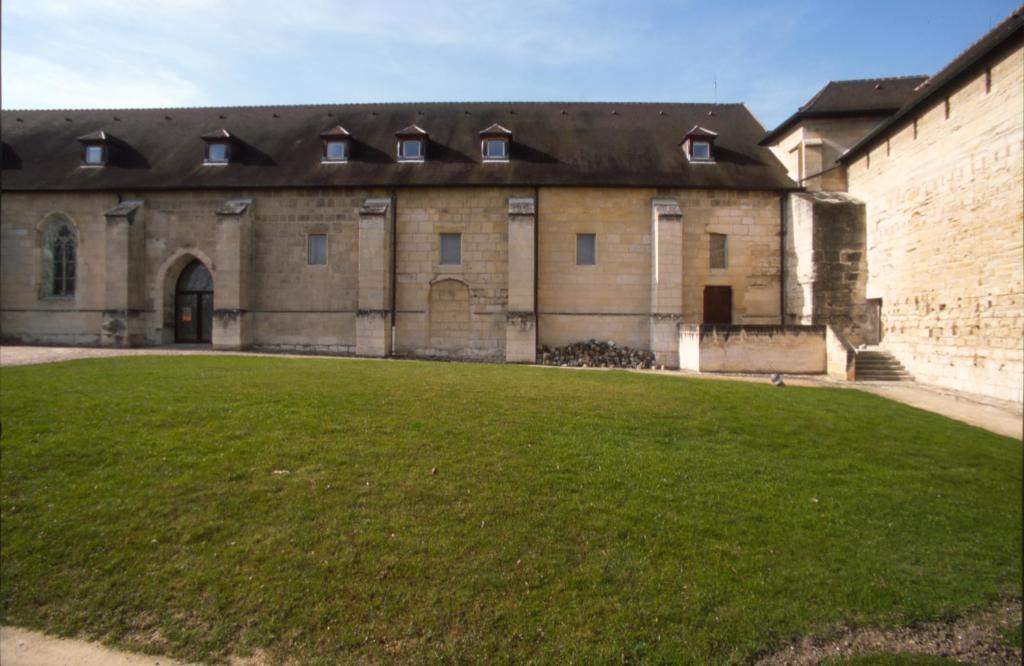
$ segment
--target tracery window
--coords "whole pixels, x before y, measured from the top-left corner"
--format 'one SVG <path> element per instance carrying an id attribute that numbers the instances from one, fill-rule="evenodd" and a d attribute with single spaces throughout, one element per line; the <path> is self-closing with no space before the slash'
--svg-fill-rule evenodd
<path id="1" fill-rule="evenodd" d="M 43 283 L 45 295 L 57 297 L 72 297 L 75 293 L 77 266 L 77 238 L 74 228 L 66 220 L 55 220 L 48 226 L 44 239 L 43 257 L 44 279 Z"/>

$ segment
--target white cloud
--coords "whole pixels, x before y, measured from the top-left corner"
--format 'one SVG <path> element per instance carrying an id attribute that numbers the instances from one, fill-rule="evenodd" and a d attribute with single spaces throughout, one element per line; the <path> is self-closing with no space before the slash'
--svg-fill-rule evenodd
<path id="1" fill-rule="evenodd" d="M 195 85 L 178 77 L 175 73 L 122 63 L 109 71 L 102 68 L 72 69 L 35 56 L 16 53 L 5 53 L 2 62 L 3 108 L 91 108 L 180 106 L 195 105 L 203 102 L 202 91 Z"/>

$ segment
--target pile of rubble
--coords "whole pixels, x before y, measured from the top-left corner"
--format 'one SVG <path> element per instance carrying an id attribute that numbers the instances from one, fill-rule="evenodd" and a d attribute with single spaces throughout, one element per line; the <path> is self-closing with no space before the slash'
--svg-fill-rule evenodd
<path id="1" fill-rule="evenodd" d="M 546 345 L 541 346 L 538 360 L 539 364 L 569 367 L 593 367 L 649 369 L 653 367 L 655 358 L 653 352 L 631 348 L 626 346 L 617 346 L 614 341 L 602 342 L 592 339 L 588 341 L 573 343 L 566 346 L 553 348 Z"/>

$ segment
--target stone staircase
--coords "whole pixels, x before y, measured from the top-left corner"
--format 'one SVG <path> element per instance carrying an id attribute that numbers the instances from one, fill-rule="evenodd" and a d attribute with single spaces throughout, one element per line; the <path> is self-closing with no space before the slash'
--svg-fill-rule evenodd
<path id="1" fill-rule="evenodd" d="M 908 373 L 899 361 L 888 352 L 877 349 L 858 350 L 856 360 L 855 381 L 912 381 L 913 377 Z"/>

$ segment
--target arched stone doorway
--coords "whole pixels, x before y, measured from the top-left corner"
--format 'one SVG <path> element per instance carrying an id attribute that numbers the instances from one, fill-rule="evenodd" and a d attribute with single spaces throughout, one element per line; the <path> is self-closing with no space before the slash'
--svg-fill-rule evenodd
<path id="1" fill-rule="evenodd" d="M 181 272 L 177 281 L 175 291 L 174 322 L 174 338 L 176 343 L 210 343 L 212 339 L 213 297 L 213 279 L 207 267 L 197 259 L 187 265 Z"/>
<path id="2" fill-rule="evenodd" d="M 448 355 L 457 355 L 468 348 L 470 344 L 471 323 L 470 318 L 470 295 L 468 286 L 463 282 L 452 279 L 443 279 L 431 285 L 429 295 L 429 338 L 430 347 L 433 352 Z"/>

